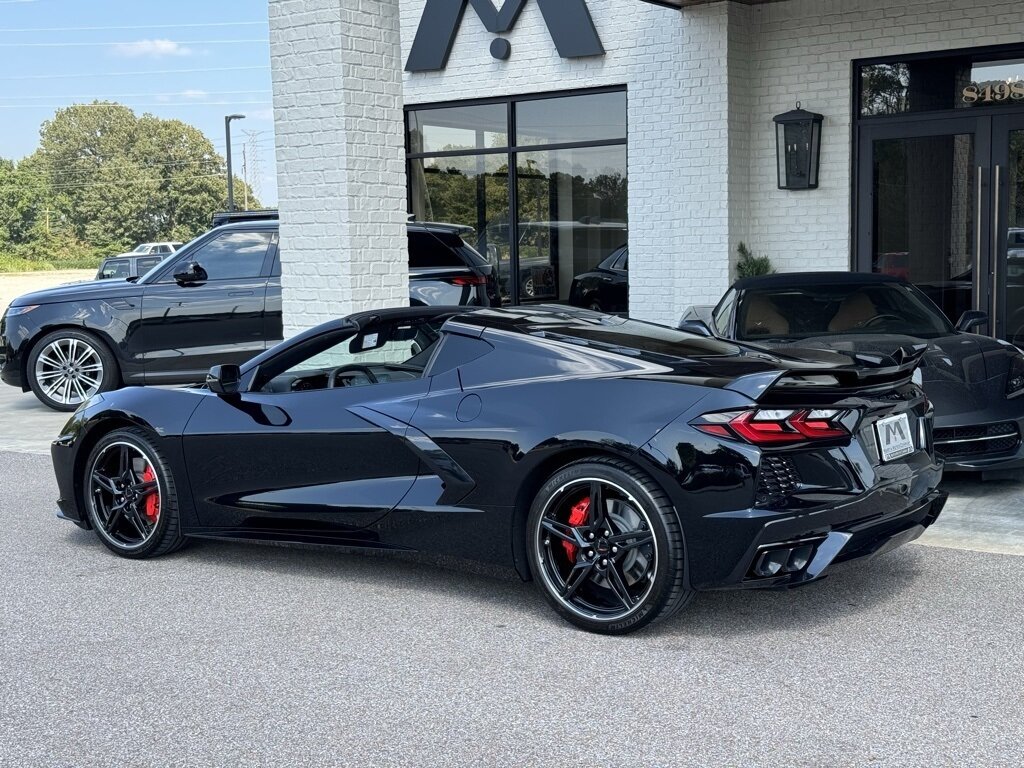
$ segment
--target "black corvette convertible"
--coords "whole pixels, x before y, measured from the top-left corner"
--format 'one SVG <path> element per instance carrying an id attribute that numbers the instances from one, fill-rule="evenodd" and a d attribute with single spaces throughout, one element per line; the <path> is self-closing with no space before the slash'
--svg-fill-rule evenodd
<path id="1" fill-rule="evenodd" d="M 243 366 L 215 366 L 205 387 L 173 390 L 132 388 L 96 395 L 73 416 L 51 449 L 60 491 L 59 515 L 95 532 L 107 547 L 125 557 L 144 558 L 170 553 L 192 537 L 281 541 L 442 554 L 513 566 L 524 579 L 534 578 L 557 613 L 585 629 L 620 634 L 673 614 L 698 590 L 795 586 L 821 579 L 833 563 L 876 554 L 915 538 L 938 517 L 946 496 L 936 489 L 941 473 L 932 449 L 930 405 L 913 379 L 914 355 L 891 365 L 856 364 L 838 353 L 807 361 L 584 310 L 536 307 L 512 310 L 404 309 L 361 314 L 317 327 L 262 354 Z"/>
<path id="2" fill-rule="evenodd" d="M 880 360 L 901 349 L 926 348 L 921 367 L 924 388 L 935 408 L 935 441 L 938 452 L 945 458 L 945 470 L 999 472 L 1024 468 L 1024 354 L 1012 344 L 966 331 L 988 320 L 983 312 L 967 312 L 955 328 L 923 292 L 900 278 L 860 273 L 825 272 L 780 274 L 738 280 L 715 307 L 693 307 L 685 314 L 679 327 L 711 336 L 761 345 L 785 354 L 813 355 L 812 350 L 828 350 Z"/>

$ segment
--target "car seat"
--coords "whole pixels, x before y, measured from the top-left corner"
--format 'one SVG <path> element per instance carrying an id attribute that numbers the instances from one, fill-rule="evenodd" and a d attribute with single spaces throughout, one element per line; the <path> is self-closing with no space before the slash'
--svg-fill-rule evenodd
<path id="1" fill-rule="evenodd" d="M 790 323 L 777 309 L 769 297 L 762 294 L 754 294 L 746 302 L 746 311 L 744 325 L 744 333 L 745 337 L 758 336 L 777 336 L 789 334 L 790 329 Z"/>
<path id="2" fill-rule="evenodd" d="M 864 292 L 859 291 L 845 298 L 830 322 L 828 328 L 830 332 L 840 332 L 852 330 L 865 324 L 880 314 L 874 303 Z"/>

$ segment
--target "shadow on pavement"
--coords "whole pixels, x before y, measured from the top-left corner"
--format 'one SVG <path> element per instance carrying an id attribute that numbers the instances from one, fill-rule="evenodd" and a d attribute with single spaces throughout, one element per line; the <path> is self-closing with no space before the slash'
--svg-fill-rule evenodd
<path id="1" fill-rule="evenodd" d="M 509 570 L 457 560 L 406 554 L 343 551 L 338 549 L 196 540 L 185 549 L 162 560 L 178 560 L 204 567 L 230 568 L 256 575 L 260 572 L 288 575 L 297 578 L 331 579 L 363 585 L 369 590 L 410 590 L 491 607 L 497 605 L 545 623 L 567 626 L 549 607 L 533 583 L 523 583 Z M 806 630 L 844 619 L 899 597 L 921 579 L 929 549 L 912 545 L 871 560 L 839 565 L 822 581 L 789 591 L 730 591 L 700 593 L 675 617 L 643 631 L 650 637 L 731 637 L 762 634 L 774 630 Z M 75 529 L 65 533 L 65 542 L 74 547 L 103 547 L 93 533 Z M 146 565 L 159 568 L 160 559 Z"/>

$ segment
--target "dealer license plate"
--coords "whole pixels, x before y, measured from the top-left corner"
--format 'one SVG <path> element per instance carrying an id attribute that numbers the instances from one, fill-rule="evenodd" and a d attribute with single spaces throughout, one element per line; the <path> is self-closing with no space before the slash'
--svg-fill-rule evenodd
<path id="1" fill-rule="evenodd" d="M 912 453 L 915 451 L 914 439 L 908 415 L 904 413 L 877 421 L 875 426 L 882 462 L 889 462 Z"/>

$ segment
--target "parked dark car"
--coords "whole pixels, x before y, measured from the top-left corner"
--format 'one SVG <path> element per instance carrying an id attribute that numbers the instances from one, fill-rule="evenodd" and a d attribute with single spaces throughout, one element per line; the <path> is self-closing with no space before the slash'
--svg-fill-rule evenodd
<path id="1" fill-rule="evenodd" d="M 675 614 L 698 590 L 798 586 L 824 577 L 832 564 L 885 552 L 918 536 L 939 514 L 946 496 L 936 489 L 942 472 L 931 449 L 931 406 L 911 377 L 919 359 L 858 365 L 844 355 L 819 352 L 809 361 L 584 310 L 541 306 L 511 310 L 420 308 L 366 312 L 320 326 L 265 352 L 243 366 L 213 367 L 203 389 L 130 388 L 96 396 L 73 416 L 52 448 L 61 516 L 95 532 L 105 546 L 124 557 L 147 558 L 169 553 L 193 537 L 328 544 L 382 551 L 419 551 L 514 567 L 524 579 L 534 579 L 555 611 L 580 628 L 622 634 Z"/>
<path id="2" fill-rule="evenodd" d="M 922 345 L 927 347 L 921 368 L 924 388 L 936 409 L 935 446 L 945 460 L 947 470 L 991 472 L 1024 468 L 1024 450 L 1021 438 L 1024 427 L 1024 354 L 1012 344 L 966 332 L 988 320 L 983 312 L 966 312 L 955 328 L 923 291 L 899 278 L 880 275 L 829 272 L 780 274 L 737 281 L 715 308 L 693 308 L 683 319 L 682 327 L 728 339 L 762 344 L 776 351 L 804 355 L 810 349 L 838 351 L 854 355 L 882 358 Z"/>
<path id="3" fill-rule="evenodd" d="M 140 279 L 124 281 L 108 280 L 66 285 L 15 298 L 0 323 L 0 380 L 33 391 L 44 404 L 57 410 L 73 411 L 92 394 L 131 384 L 199 383 L 213 362 L 241 363 L 283 339 L 277 220 L 263 220 L 231 224 L 217 228 L 188 244 Z M 417 223 L 408 225 L 410 257 L 410 302 L 414 305 L 489 305 L 497 290 L 491 266 L 459 236 L 457 226 Z"/>
<path id="4" fill-rule="evenodd" d="M 628 246 L 622 246 L 613 252 L 592 271 L 575 276 L 571 286 L 569 301 L 572 305 L 610 313 L 628 313 Z"/>
<path id="5" fill-rule="evenodd" d="M 172 250 L 166 252 L 159 255 L 131 256 L 120 256 L 105 258 L 101 264 L 94 279 L 98 280 L 119 279 L 123 280 L 141 276 L 163 261 Z"/>

